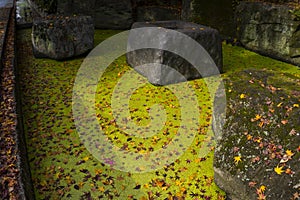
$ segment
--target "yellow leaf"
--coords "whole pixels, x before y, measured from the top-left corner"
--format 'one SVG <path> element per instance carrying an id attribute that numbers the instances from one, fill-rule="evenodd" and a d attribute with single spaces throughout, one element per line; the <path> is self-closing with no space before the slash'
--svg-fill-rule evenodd
<path id="1" fill-rule="evenodd" d="M 98 175 L 102 173 L 102 170 L 100 169 L 95 169 L 95 174 Z"/>
<path id="2" fill-rule="evenodd" d="M 293 107 L 295 107 L 299 108 L 299 104 L 293 104 Z"/>
<path id="3" fill-rule="evenodd" d="M 183 183 L 181 181 L 177 180 L 176 180 L 175 184 L 177 185 L 175 186 L 179 186 Z"/>
<path id="4" fill-rule="evenodd" d="M 188 177 L 190 178 L 188 179 L 193 180 L 194 179 L 194 175 L 192 175 Z"/>
<path id="5" fill-rule="evenodd" d="M 84 161 L 88 161 L 89 159 L 89 157 L 87 156 L 83 158 Z"/>
<path id="6" fill-rule="evenodd" d="M 277 107 L 281 107 L 283 103 L 284 102 L 282 102 L 278 104 Z"/>
<path id="7" fill-rule="evenodd" d="M 55 174 L 56 178 L 59 178 L 61 174 L 59 173 L 61 172 L 59 172 Z"/>
<path id="8" fill-rule="evenodd" d="M 280 175 L 283 171 L 284 173 L 284 170 L 282 170 L 283 166 L 279 167 L 278 164 L 275 169 L 274 167 L 274 170 L 276 173 Z"/>
<path id="9" fill-rule="evenodd" d="M 266 188 L 266 186 L 262 185 L 261 185 L 259 190 L 262 192 L 264 192 Z"/>
<path id="10" fill-rule="evenodd" d="M 246 98 L 246 95 L 245 94 L 241 94 L 240 97 L 240 99 L 242 99 Z"/>
<path id="11" fill-rule="evenodd" d="M 290 150 L 286 150 L 286 155 L 289 157 L 291 157 L 295 154 Z"/>
<path id="12" fill-rule="evenodd" d="M 235 164 L 238 164 L 241 160 L 241 156 L 235 156 L 234 159 Z"/>
<path id="13" fill-rule="evenodd" d="M 40 183 L 42 187 L 43 186 L 49 185 L 48 184 L 46 180 L 44 180 Z"/>
<path id="14" fill-rule="evenodd" d="M 254 137 L 252 135 L 248 134 L 247 135 L 247 140 L 250 140 Z"/>
<path id="15" fill-rule="evenodd" d="M 82 188 L 84 184 L 84 182 L 79 182 L 78 184 L 80 188 Z"/>
<path id="16" fill-rule="evenodd" d="M 100 187 L 97 189 L 101 192 L 104 192 L 105 191 L 104 187 L 100 186 L 102 187 Z"/>
<path id="17" fill-rule="evenodd" d="M 255 119 L 256 121 L 261 119 L 263 117 L 261 115 L 257 114 L 255 117 Z"/>

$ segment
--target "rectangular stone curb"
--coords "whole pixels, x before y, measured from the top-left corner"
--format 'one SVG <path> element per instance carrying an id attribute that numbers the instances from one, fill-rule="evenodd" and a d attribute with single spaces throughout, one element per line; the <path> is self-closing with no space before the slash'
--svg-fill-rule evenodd
<path id="1" fill-rule="evenodd" d="M 0 69 L 2 69 L 2 64 L 3 50 L 4 42 L 6 37 L 7 29 L 7 24 L 11 11 L 11 9 L 10 8 L 6 8 L 2 7 L 4 8 L 0 8 L 0 58 L 1 62 L 0 65 Z"/>
<path id="2" fill-rule="evenodd" d="M 33 200 L 35 199 L 30 170 L 27 155 L 25 139 L 23 131 L 20 92 L 16 72 L 16 21 L 15 16 L 16 6 L 15 1 L 12 0 L 7 2 L 6 7 L 0 8 L 1 13 L 0 20 L 4 25 L 2 29 L 3 33 L 1 40 L 0 58 L 1 62 L 0 71 L 2 75 L 1 79 L 1 107 L 6 108 L 3 110 L 3 116 L 1 120 L 3 126 L 0 127 L 0 134 L 8 134 L 12 137 L 8 138 L 12 140 L 10 144 L 15 145 L 11 154 L 7 154 L 8 157 L 14 157 L 16 158 L 11 167 L 14 173 L 10 174 L 4 174 L 0 179 L 6 185 L 2 185 L 2 187 L 8 190 L 5 196 L 0 196 L 0 199 L 16 199 Z M 11 122 L 12 122 L 11 129 L 3 129 L 5 124 Z M 5 181 L 8 177 L 13 181 L 17 181 L 12 185 Z M 4 73 L 9 75 L 4 78 Z M 9 177 L 13 174 L 16 177 Z M 8 87 L 3 87 L 3 85 L 8 85 Z M 1 159 L 5 162 L 5 157 Z M 3 99 L 6 98 L 10 99 Z"/>

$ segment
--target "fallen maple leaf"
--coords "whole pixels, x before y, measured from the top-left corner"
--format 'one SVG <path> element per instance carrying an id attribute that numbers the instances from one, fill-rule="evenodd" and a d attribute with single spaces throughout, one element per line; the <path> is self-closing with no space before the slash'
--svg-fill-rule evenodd
<path id="1" fill-rule="evenodd" d="M 261 194 L 264 193 L 265 189 L 266 191 L 266 186 L 262 185 L 257 189 L 257 192 Z"/>
<path id="2" fill-rule="evenodd" d="M 277 107 L 281 107 L 283 103 L 284 102 L 282 102 L 278 104 Z"/>
<path id="3" fill-rule="evenodd" d="M 266 186 L 262 185 L 261 185 L 259 189 L 261 192 L 264 192 L 266 188 Z"/>
<path id="4" fill-rule="evenodd" d="M 290 160 L 291 158 L 294 154 L 291 150 L 286 150 L 286 154 L 289 158 Z"/>
<path id="5" fill-rule="evenodd" d="M 296 130 L 294 129 L 292 129 L 289 134 L 291 136 L 297 135 L 296 134 Z"/>
<path id="6" fill-rule="evenodd" d="M 241 160 L 242 162 L 241 157 L 242 156 L 235 156 L 234 159 L 235 164 L 238 164 Z"/>
<path id="7" fill-rule="evenodd" d="M 263 123 L 265 122 L 261 121 L 258 126 L 261 127 L 265 124 Z"/>
<path id="8" fill-rule="evenodd" d="M 291 159 L 286 155 L 287 154 L 283 155 L 282 160 L 281 158 L 280 163 L 285 163 L 289 161 Z"/>
<path id="9" fill-rule="evenodd" d="M 283 171 L 284 173 L 284 170 L 282 170 L 283 166 L 279 167 L 278 164 L 275 169 L 274 167 L 274 171 L 278 174 L 281 175 Z"/>
<path id="10" fill-rule="evenodd" d="M 240 97 L 240 99 L 242 99 L 246 98 L 246 95 L 245 94 L 241 94 Z"/>
<path id="11" fill-rule="evenodd" d="M 256 121 L 261 119 L 263 117 L 261 115 L 257 114 L 255 117 L 255 119 Z"/>
<path id="12" fill-rule="evenodd" d="M 262 138 L 260 137 L 256 138 L 252 141 L 259 143 L 261 143 Z"/>
<path id="13" fill-rule="evenodd" d="M 263 193 L 259 193 L 258 196 L 258 200 L 265 200 L 266 198 L 266 197 Z"/>
<path id="14" fill-rule="evenodd" d="M 300 194 L 297 192 L 293 194 L 293 196 L 295 200 L 300 198 Z"/>
<path id="15" fill-rule="evenodd" d="M 248 187 L 254 187 L 257 183 L 253 181 L 252 181 L 251 182 L 250 181 L 248 185 L 250 186 Z"/>
<path id="16" fill-rule="evenodd" d="M 248 134 L 247 135 L 247 140 L 250 140 L 254 137 L 252 135 Z"/>
<path id="17" fill-rule="evenodd" d="M 290 175 L 294 173 L 293 172 L 289 167 L 288 169 L 286 169 L 285 173 Z"/>
<path id="18" fill-rule="evenodd" d="M 256 194 L 257 192 L 258 198 L 256 199 L 261 200 L 265 200 L 266 198 L 265 194 L 264 193 L 264 192 L 266 188 L 264 185 L 261 185 L 260 188 L 256 189 Z"/>

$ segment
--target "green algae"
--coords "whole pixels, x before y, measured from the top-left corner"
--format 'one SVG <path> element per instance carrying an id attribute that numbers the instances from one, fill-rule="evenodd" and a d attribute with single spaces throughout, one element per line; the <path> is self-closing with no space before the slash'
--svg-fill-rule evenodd
<path id="1" fill-rule="evenodd" d="M 210 97 L 203 79 L 191 81 L 191 85 L 197 89 L 195 94 L 199 97 L 199 102 L 201 109 L 199 134 L 195 138 L 192 144 L 181 157 L 172 164 L 162 169 L 145 173 L 128 173 L 115 170 L 99 162 L 85 148 L 76 131 L 72 117 L 72 89 L 76 74 L 84 58 L 77 58 L 73 60 L 61 61 L 55 61 L 47 59 L 34 59 L 31 53 L 29 30 L 23 30 L 18 33 L 19 48 L 24 48 L 19 54 L 19 61 L 18 70 L 21 81 L 22 91 L 22 107 L 27 146 L 35 193 L 37 199 L 149 199 L 184 198 L 191 199 L 201 198 L 224 199 L 224 193 L 213 183 L 213 151 L 210 150 L 207 156 L 199 158 L 198 151 L 203 143 L 211 118 L 211 106 Z M 104 128 L 109 139 L 117 146 L 128 145 L 129 150 L 136 151 L 150 151 L 161 148 L 173 137 L 179 125 L 180 110 L 173 108 L 178 107 L 178 103 L 171 92 L 161 87 L 156 87 L 150 84 L 138 89 L 132 96 L 130 102 L 131 117 L 135 120 L 137 124 L 144 125 L 149 122 L 147 108 L 156 103 L 164 104 L 168 118 L 167 126 L 155 136 L 146 140 L 133 138 L 122 133 L 112 122 L 110 107 L 105 105 L 109 105 L 111 93 L 119 77 L 130 69 L 123 56 L 115 61 L 106 71 L 99 84 L 95 106 L 100 125 Z M 98 43 L 112 35 L 119 31 L 97 31 L 95 35 L 95 42 Z"/>
<path id="2" fill-rule="evenodd" d="M 217 199 L 224 199 L 224 193 L 213 183 L 213 150 L 204 158 L 198 156 L 198 152 L 202 145 L 208 130 L 208 126 L 211 120 L 211 106 L 209 94 L 204 81 L 202 79 L 189 82 L 196 90 L 201 110 L 199 133 L 192 144 L 184 154 L 172 164 L 162 169 L 152 172 L 132 174 L 115 170 L 97 161 L 86 149 L 80 140 L 75 128 L 72 116 L 72 89 L 76 74 L 84 58 L 80 58 L 60 62 L 47 59 L 34 59 L 31 53 L 29 30 L 23 30 L 18 33 L 18 42 L 20 46 L 18 70 L 21 81 L 22 91 L 22 107 L 27 146 L 34 186 L 37 199 L 163 199 L 175 197 L 190 199 L 202 199 L 206 198 Z M 156 139 L 152 138 L 146 141 L 141 139 L 131 138 L 127 135 L 122 134 L 118 127 L 113 124 L 110 107 L 101 105 L 109 105 L 112 90 L 119 77 L 130 69 L 123 56 L 117 60 L 110 66 L 102 77 L 102 81 L 99 85 L 95 104 L 101 126 L 106 128 L 107 137 L 117 146 L 121 146 L 127 143 L 129 150 L 141 152 L 159 148 L 173 136 L 178 124 L 177 116 L 181 113 L 176 109 L 168 109 L 172 103 L 172 107 L 177 107 L 178 103 L 170 91 L 166 91 L 163 87 L 156 87 L 149 84 L 137 90 L 131 98 L 129 107 L 133 118 L 137 124 L 144 125 L 149 122 L 149 116 L 146 108 L 158 102 L 162 104 L 167 108 L 168 126 L 157 135 Z M 223 45 L 224 67 L 224 72 L 223 76 L 229 101 L 233 98 L 239 98 L 240 91 L 235 88 L 240 87 L 241 71 L 252 69 L 259 70 L 266 70 L 277 75 L 267 79 L 279 88 L 281 74 L 285 75 L 293 84 L 299 75 L 299 68 L 294 66 L 267 58 L 239 47 L 228 45 Z M 119 32 L 108 30 L 97 30 L 95 36 L 96 44 Z M 239 110 L 240 115 L 246 120 L 255 116 L 255 112 L 249 113 L 245 110 Z M 245 122 L 247 131 L 253 129 L 255 125 Z M 232 141 L 238 140 L 241 136 L 233 135 Z M 291 88 L 289 83 L 288 90 L 292 93 L 297 87 Z M 247 144 L 247 139 L 241 138 L 241 144 Z M 242 163 L 237 167 L 242 169 L 246 166 Z M 159 93 L 161 100 L 157 101 Z M 135 103 L 138 101 L 148 103 Z"/>

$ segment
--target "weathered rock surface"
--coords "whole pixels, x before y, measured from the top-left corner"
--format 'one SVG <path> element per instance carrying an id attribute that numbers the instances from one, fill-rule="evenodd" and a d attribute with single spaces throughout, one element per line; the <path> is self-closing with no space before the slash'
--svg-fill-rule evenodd
<path id="1" fill-rule="evenodd" d="M 137 20 L 135 20 L 139 22 L 144 21 L 155 21 L 172 20 L 179 20 L 180 18 L 180 12 L 177 11 L 179 10 L 162 7 L 154 6 L 152 7 L 138 7 L 136 10 L 137 14 Z"/>
<path id="2" fill-rule="evenodd" d="M 109 29 L 129 29 L 133 22 L 132 13 L 132 6 L 130 0 L 88 0 L 84 1 L 76 0 L 59 0 L 57 7 L 58 12 L 64 15 L 71 15 L 75 14 L 92 16 L 94 20 L 95 26 L 96 28 Z"/>
<path id="3" fill-rule="evenodd" d="M 54 19 L 50 19 L 39 21 L 34 21 L 32 29 L 32 41 L 34 56 L 39 58 L 46 57 L 57 60 L 65 59 L 80 55 L 86 53 L 93 48 L 94 38 L 94 26 L 92 18 L 88 16 L 80 16 L 76 17 L 55 17 Z"/>
<path id="4" fill-rule="evenodd" d="M 225 191 L 231 200 L 256 200 L 264 196 L 268 199 L 298 199 L 296 196 L 299 191 L 300 185 L 300 168 L 299 164 L 300 158 L 300 122 L 299 117 L 300 113 L 299 102 L 299 78 L 291 74 L 284 74 L 263 70 L 247 70 L 231 75 L 229 80 L 225 80 L 225 86 L 232 91 L 227 94 L 227 118 L 221 138 L 219 138 L 215 152 L 214 163 L 215 181 L 217 185 Z M 275 170 L 276 167 L 281 168 L 282 173 L 278 174 Z M 261 189 L 261 186 L 265 186 L 265 190 Z"/>
<path id="5" fill-rule="evenodd" d="M 183 38 L 176 38 L 174 34 L 170 34 L 166 31 L 158 35 L 155 35 L 161 49 L 140 49 L 127 53 L 127 62 L 141 74 L 148 78 L 149 82 L 156 85 L 163 85 L 175 83 L 211 75 L 215 75 L 214 69 L 205 68 L 205 66 L 202 67 L 204 73 L 200 74 L 196 68 L 195 68 L 183 58 L 168 51 L 162 50 L 171 45 L 174 50 L 183 48 L 185 45 Z M 144 27 L 161 27 L 176 30 L 189 36 L 198 42 L 207 52 L 211 57 L 219 69 L 217 73 L 222 70 L 222 49 L 221 40 L 218 31 L 201 25 L 176 20 L 174 21 L 160 21 L 151 23 L 149 22 L 138 22 L 133 24 L 132 29 Z M 128 45 L 129 49 L 133 46 L 139 45 L 140 41 L 138 39 L 151 41 L 151 30 L 148 31 L 140 32 L 136 36 L 132 36 L 132 40 L 129 39 Z M 191 49 L 191 54 L 193 53 L 193 49 Z M 168 69 L 164 66 L 170 67 Z"/>
<path id="6" fill-rule="evenodd" d="M 181 17 L 181 4 L 182 4 L 181 0 L 133 0 L 133 9 L 134 21 L 142 22 L 143 21 L 156 21 L 175 20 L 179 20 Z"/>
<path id="7" fill-rule="evenodd" d="M 95 4 L 94 13 L 95 11 L 94 18 L 96 28 L 119 29 L 129 29 L 133 22 L 132 13 L 131 1 L 129 0 L 103 0 L 99 1 L 96 0 Z"/>
<path id="8" fill-rule="evenodd" d="M 57 12 L 63 15 L 73 15 L 73 14 L 77 15 L 81 14 L 82 15 L 86 15 L 93 16 L 94 14 L 95 4 L 96 0 L 88 0 L 84 1 L 76 0 L 60 0 L 58 1 L 57 2 Z"/>
<path id="9" fill-rule="evenodd" d="M 208 0 L 210 1 L 204 0 L 182 0 L 182 5 L 181 20 L 191 21 L 195 23 L 203 24 L 203 25 L 218 29 L 221 34 L 226 36 L 235 37 L 234 9 L 234 1 L 230 0 Z"/>
<path id="10" fill-rule="evenodd" d="M 277 58 L 299 65 L 300 65 L 300 21 L 297 21 L 295 17 L 291 12 L 293 8 L 283 5 L 278 5 L 260 2 L 241 2 L 236 11 L 236 16 L 239 38 L 242 44 L 249 49 Z"/>

